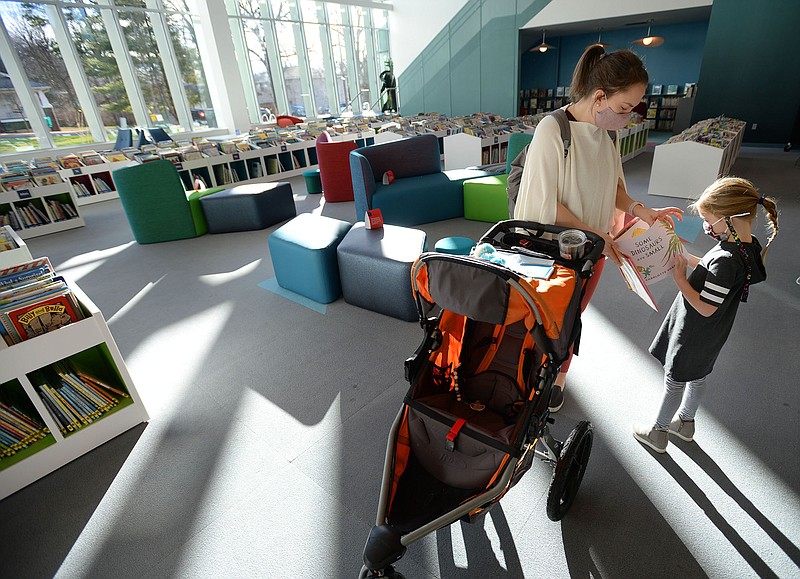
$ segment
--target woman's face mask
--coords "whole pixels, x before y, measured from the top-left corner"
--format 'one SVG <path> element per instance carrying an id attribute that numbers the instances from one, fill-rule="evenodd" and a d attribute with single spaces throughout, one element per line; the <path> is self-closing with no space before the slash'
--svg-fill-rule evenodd
<path id="1" fill-rule="evenodd" d="M 608 97 L 604 96 L 607 105 L 605 109 L 596 112 L 595 117 L 595 125 L 600 128 L 608 130 L 619 130 L 626 127 L 630 119 L 632 112 L 620 113 L 614 111 L 608 102 Z"/>

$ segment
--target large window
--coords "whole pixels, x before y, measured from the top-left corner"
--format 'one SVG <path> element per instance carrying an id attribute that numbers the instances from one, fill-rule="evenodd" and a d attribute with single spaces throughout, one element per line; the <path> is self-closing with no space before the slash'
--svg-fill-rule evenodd
<path id="1" fill-rule="evenodd" d="M 240 63 L 240 71 L 248 66 L 252 78 L 244 80 L 258 87 L 263 76 L 271 69 L 275 100 L 274 105 L 269 107 L 275 113 L 306 117 L 336 115 L 347 110 L 349 105 L 356 111 L 375 104 L 380 93 L 379 74 L 389 60 L 388 19 L 386 10 L 310 0 L 225 0 L 235 37 L 240 36 L 246 40 L 250 63 Z M 264 54 L 265 63 L 255 63 L 253 54 Z M 268 63 L 270 49 L 277 53 L 273 64 Z M 269 41 L 271 35 L 275 40 L 273 49 Z M 256 111 L 250 111 L 251 118 L 257 117 Z M 259 105 L 263 107 L 263 100 L 259 97 Z M 264 33 L 254 32 L 259 27 Z"/>
<path id="2" fill-rule="evenodd" d="M 275 113 L 306 117 L 337 115 L 351 106 L 357 110 L 372 105 L 379 95 L 379 74 L 389 57 L 387 10 L 315 0 L 0 0 L 0 154 L 113 141 L 119 127 L 164 128 L 171 134 L 215 128 L 221 123 L 212 103 L 245 102 L 250 123 L 267 123 Z M 232 89 L 208 39 L 230 40 L 220 37 L 220 14 L 227 14 L 233 53 L 227 44 L 222 68 L 234 63 L 242 82 Z M 231 111 L 238 111 L 235 128 L 241 128 L 243 108 L 229 106 L 223 115 L 229 123 Z M 201 21 L 213 30 L 202 30 Z"/>

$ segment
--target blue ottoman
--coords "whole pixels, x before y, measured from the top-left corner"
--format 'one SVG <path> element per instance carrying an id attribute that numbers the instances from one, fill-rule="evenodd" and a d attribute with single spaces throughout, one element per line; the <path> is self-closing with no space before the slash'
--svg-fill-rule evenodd
<path id="1" fill-rule="evenodd" d="M 439 240 L 435 245 L 435 251 L 441 253 L 456 255 L 469 255 L 476 243 L 473 239 L 466 237 L 446 237 Z"/>
<path id="2" fill-rule="evenodd" d="M 339 245 L 337 251 L 342 290 L 345 301 L 350 304 L 407 321 L 416 321 L 419 316 L 412 296 L 410 275 L 412 264 L 426 248 L 426 235 L 424 231 L 399 226 L 387 225 L 375 230 L 366 229 L 362 221 L 353 226 Z"/>
<path id="3" fill-rule="evenodd" d="M 285 289 L 292 291 L 320 303 L 329 303 L 336 300 L 342 294 L 336 253 L 337 247 L 350 229 L 351 223 L 323 216 L 303 213 L 277 229 L 267 239 L 273 266 L 278 284 Z"/>
<path id="4" fill-rule="evenodd" d="M 222 233 L 263 229 L 296 216 L 296 209 L 291 184 L 286 182 L 274 182 L 272 183 L 258 183 L 239 185 L 201 198 L 200 201 L 208 226 L 209 233 Z"/>

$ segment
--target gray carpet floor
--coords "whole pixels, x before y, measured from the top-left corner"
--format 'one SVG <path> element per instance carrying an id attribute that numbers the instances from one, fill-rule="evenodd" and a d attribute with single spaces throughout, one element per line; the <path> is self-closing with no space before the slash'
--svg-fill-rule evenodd
<path id="1" fill-rule="evenodd" d="M 258 286 L 273 276 L 267 244 L 268 229 L 143 246 L 135 243 L 118 200 L 84 207 L 86 227 L 28 241 L 34 256 L 49 255 L 58 271 L 78 283 L 103 311 L 151 419 L 0 502 L 0 576 L 32 578 L 237 577 L 356 577 L 363 547 L 374 520 L 388 430 L 404 396 L 403 363 L 423 337 L 419 327 L 337 301 L 318 312 Z M 662 388 L 662 370 L 646 350 L 662 318 L 626 289 L 619 273 L 608 266 L 585 318 L 581 352 L 570 371 L 565 404 L 552 429 L 562 439 L 580 419 L 592 420 L 596 437 L 587 472 L 572 510 L 560 524 L 548 520 L 544 509 L 552 468 L 540 461 L 479 524 L 455 523 L 414 544 L 397 566 L 409 579 L 529 577 L 800 577 L 800 358 L 795 351 L 800 340 L 800 262 L 796 226 L 800 212 L 800 172 L 795 151 L 744 147 L 733 170 L 780 199 L 783 230 L 768 255 L 769 280 L 754 287 L 714 371 L 697 422 L 696 443 L 672 443 L 667 454 L 657 456 L 639 445 L 629 433 L 631 421 L 653 418 Z M 653 149 L 625 164 L 631 195 L 653 206 L 687 204 L 686 199 L 652 199 L 646 194 Z M 307 195 L 301 179 L 291 179 L 299 209 L 354 220 L 353 203 L 323 204 L 319 195 Z M 479 237 L 489 225 L 457 219 L 424 225 L 430 246 L 448 234 Z M 670 279 L 652 287 L 660 308 L 665 312 L 677 291 Z M 701 255 L 714 243 L 701 234 L 689 249 Z"/>

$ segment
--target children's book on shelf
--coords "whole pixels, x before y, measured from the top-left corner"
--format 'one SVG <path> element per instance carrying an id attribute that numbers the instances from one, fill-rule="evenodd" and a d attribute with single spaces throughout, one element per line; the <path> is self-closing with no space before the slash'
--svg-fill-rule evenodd
<path id="1" fill-rule="evenodd" d="M 659 311 L 647 287 L 669 276 L 673 270 L 672 259 L 675 255 L 686 255 L 686 251 L 680 238 L 671 226 L 664 221 L 658 220 L 651 226 L 639 219 L 635 219 L 617 235 L 615 242 L 620 251 L 626 256 L 620 269 L 623 276 L 630 288 L 654 309 Z"/>
<path id="2" fill-rule="evenodd" d="M 7 226 L 0 226 L 0 251 L 7 251 L 19 248 L 19 244 L 17 241 L 17 237 L 10 226 L 6 225 Z"/>
<path id="3" fill-rule="evenodd" d="M 74 295 L 63 278 L 55 276 L 52 266 L 47 257 L 27 261 L 0 271 L 0 333 L 6 345 L 12 345 L 82 319 L 84 315 Z"/>

